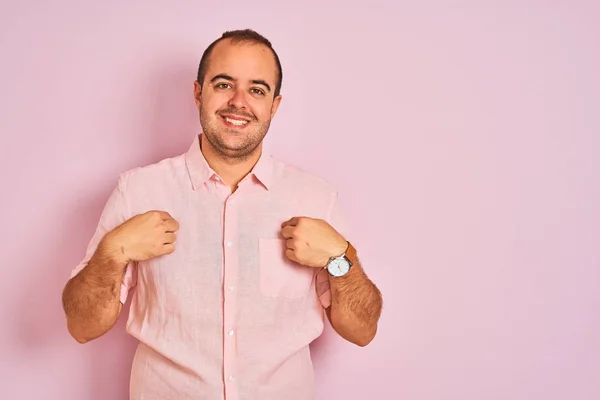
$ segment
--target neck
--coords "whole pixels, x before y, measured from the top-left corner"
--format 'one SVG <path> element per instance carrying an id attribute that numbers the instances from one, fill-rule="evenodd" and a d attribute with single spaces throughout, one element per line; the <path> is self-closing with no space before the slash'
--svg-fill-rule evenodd
<path id="1" fill-rule="evenodd" d="M 251 154 L 246 157 L 241 158 L 227 157 L 216 150 L 206 138 L 205 135 L 201 135 L 201 140 L 200 142 L 201 150 L 209 166 L 224 180 L 225 184 L 229 186 L 233 193 L 236 189 L 238 184 L 253 168 L 259 159 L 262 153 L 262 144 Z"/>

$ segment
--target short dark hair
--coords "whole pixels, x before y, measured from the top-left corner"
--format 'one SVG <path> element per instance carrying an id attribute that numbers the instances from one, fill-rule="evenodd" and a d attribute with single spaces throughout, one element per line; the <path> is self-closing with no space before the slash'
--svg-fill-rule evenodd
<path id="1" fill-rule="evenodd" d="M 278 73 L 276 85 L 274 92 L 274 97 L 278 96 L 280 93 L 283 77 L 281 64 L 279 58 L 270 41 L 262 35 L 251 29 L 245 29 L 243 30 L 236 30 L 224 32 L 221 37 L 212 42 L 206 49 L 203 54 L 198 69 L 197 80 L 200 85 L 202 85 L 207 71 L 210 56 L 216 44 L 225 39 L 230 39 L 232 43 L 247 42 L 266 45 L 270 49 L 274 56 Z"/>

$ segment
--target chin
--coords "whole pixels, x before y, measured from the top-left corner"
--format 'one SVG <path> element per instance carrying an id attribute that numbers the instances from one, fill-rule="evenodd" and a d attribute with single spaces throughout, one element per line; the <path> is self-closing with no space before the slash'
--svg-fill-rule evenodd
<path id="1" fill-rule="evenodd" d="M 251 141 L 244 132 L 227 131 L 219 135 L 219 142 L 226 147 L 235 150 L 242 149 L 248 146 Z"/>
<path id="2" fill-rule="evenodd" d="M 216 142 L 218 151 L 230 157 L 243 157 L 248 156 L 253 153 L 260 143 L 253 143 L 253 141 L 248 139 L 246 134 L 236 132 L 234 133 L 227 133 L 219 136 Z"/>

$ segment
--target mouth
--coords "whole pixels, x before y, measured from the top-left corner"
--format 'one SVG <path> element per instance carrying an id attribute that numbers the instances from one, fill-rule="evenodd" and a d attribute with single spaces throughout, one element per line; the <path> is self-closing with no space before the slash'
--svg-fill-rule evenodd
<path id="1" fill-rule="evenodd" d="M 244 127 L 248 125 L 250 121 L 244 118 L 239 117 L 231 115 L 221 115 L 220 117 L 226 126 L 239 129 Z"/>

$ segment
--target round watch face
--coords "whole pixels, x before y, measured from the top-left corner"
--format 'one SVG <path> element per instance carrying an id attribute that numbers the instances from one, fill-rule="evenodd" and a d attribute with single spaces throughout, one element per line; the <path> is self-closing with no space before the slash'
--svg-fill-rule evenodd
<path id="1" fill-rule="evenodd" d="M 350 266 L 348 262 L 345 258 L 338 258 L 333 260 L 332 260 L 328 267 L 328 271 L 334 276 L 342 276 L 346 274 L 349 270 Z"/>

